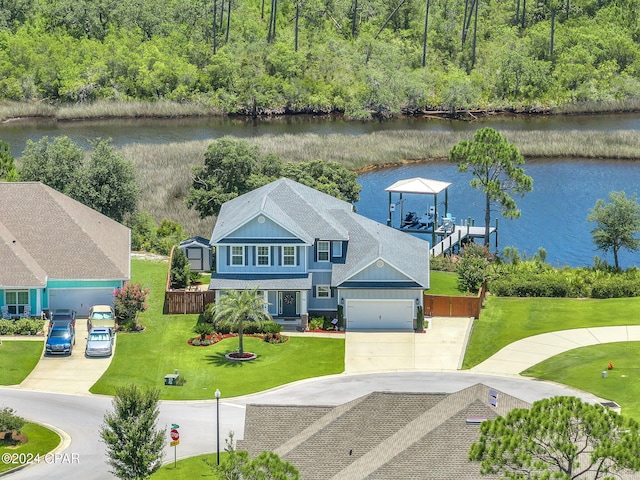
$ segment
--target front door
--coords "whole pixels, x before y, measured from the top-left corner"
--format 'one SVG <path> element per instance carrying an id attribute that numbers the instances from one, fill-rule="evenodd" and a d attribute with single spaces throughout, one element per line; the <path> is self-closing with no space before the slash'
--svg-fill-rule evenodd
<path id="1" fill-rule="evenodd" d="M 284 317 L 296 317 L 297 306 L 296 303 L 296 291 L 281 291 L 282 299 L 282 308 L 281 315 Z"/>

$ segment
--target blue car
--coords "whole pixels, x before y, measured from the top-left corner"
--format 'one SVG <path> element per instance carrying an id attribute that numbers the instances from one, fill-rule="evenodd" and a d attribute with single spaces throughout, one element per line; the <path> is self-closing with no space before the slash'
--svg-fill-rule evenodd
<path id="1" fill-rule="evenodd" d="M 66 354 L 71 355 L 75 341 L 75 330 L 74 323 L 70 321 L 57 322 L 53 321 L 51 324 L 45 347 L 45 354 Z"/>

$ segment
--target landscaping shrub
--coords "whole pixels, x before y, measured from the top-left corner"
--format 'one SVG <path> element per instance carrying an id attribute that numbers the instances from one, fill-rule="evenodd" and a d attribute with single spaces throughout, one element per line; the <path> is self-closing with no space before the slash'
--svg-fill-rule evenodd
<path id="1" fill-rule="evenodd" d="M 421 333 L 424 329 L 424 314 L 422 305 L 417 307 L 416 322 L 416 331 Z"/>
<path id="2" fill-rule="evenodd" d="M 309 325 L 309 329 L 312 330 L 318 330 L 322 329 L 323 326 L 325 321 L 324 317 L 315 317 L 310 320 Z"/>
<path id="3" fill-rule="evenodd" d="M 266 342 L 274 344 L 279 344 L 283 343 L 287 341 L 288 337 L 284 336 L 279 333 L 269 333 L 265 335 L 264 340 Z"/>
<path id="4" fill-rule="evenodd" d="M 183 289 L 190 284 L 190 265 L 185 253 L 181 250 L 176 248 L 173 252 L 172 260 L 170 269 L 171 285 L 171 289 Z"/>
<path id="5" fill-rule="evenodd" d="M 27 421 L 25 419 L 17 415 L 13 409 L 9 407 L 5 407 L 0 410 L 0 432 L 13 432 L 20 433 L 21 429 Z"/>
<path id="6" fill-rule="evenodd" d="M 458 275 L 458 289 L 463 292 L 477 292 L 483 283 L 489 278 L 490 266 L 494 260 L 493 256 L 486 247 L 473 243 L 469 243 L 463 249 L 457 261 L 455 270 Z"/>
<path id="7" fill-rule="evenodd" d="M 458 255 L 439 255 L 441 256 L 431 257 L 430 260 L 430 269 L 437 271 L 456 272 L 456 264 L 458 259 Z"/>
<path id="8" fill-rule="evenodd" d="M 640 280 L 638 279 L 629 278 L 631 275 L 626 275 L 613 275 L 607 278 L 603 278 L 593 285 L 591 292 L 591 297 L 599 299 L 614 298 L 633 297 L 640 296 Z"/>
<path id="9" fill-rule="evenodd" d="M 0 335 L 13 335 L 15 332 L 15 326 L 13 321 L 9 320 L 3 320 L 5 319 L 1 320 L 0 321 Z"/>
<path id="10" fill-rule="evenodd" d="M 116 289 L 114 296 L 115 298 L 114 304 L 115 308 L 116 319 L 121 326 L 126 330 L 132 331 L 137 329 L 137 316 L 139 312 L 144 312 L 147 308 L 146 298 L 149 293 L 149 289 L 136 284 L 128 283 L 122 288 Z"/>
<path id="11" fill-rule="evenodd" d="M 206 336 L 212 334 L 214 330 L 214 326 L 210 323 L 204 322 L 197 322 L 193 329 L 194 333 L 200 335 L 201 340 L 204 340 Z"/>
<path id="12" fill-rule="evenodd" d="M 266 321 L 268 322 L 263 322 L 262 327 L 262 333 L 269 334 L 275 334 L 279 333 L 283 330 L 283 326 L 274 321 Z"/>
<path id="13" fill-rule="evenodd" d="M 40 319 L 21 319 L 15 322 L 14 330 L 14 334 L 23 335 L 34 335 L 42 331 L 44 326 L 44 321 Z"/>

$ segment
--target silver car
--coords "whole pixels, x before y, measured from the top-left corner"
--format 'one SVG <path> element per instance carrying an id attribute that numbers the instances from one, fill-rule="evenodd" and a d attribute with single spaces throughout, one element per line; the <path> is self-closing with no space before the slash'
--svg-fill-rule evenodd
<path id="1" fill-rule="evenodd" d="M 113 329 L 106 327 L 95 327 L 90 330 L 86 345 L 85 354 L 88 357 L 96 357 L 111 356 L 113 352 L 114 336 Z"/>

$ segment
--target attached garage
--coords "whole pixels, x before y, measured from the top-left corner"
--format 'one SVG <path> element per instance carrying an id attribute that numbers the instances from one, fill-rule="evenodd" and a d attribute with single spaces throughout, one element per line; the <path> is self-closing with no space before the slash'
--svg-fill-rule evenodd
<path id="1" fill-rule="evenodd" d="M 410 331 L 414 329 L 414 301 L 405 299 L 377 299 L 373 300 L 369 299 L 365 300 L 361 299 L 346 299 L 346 324 L 347 330 L 373 330 L 377 329 Z"/>
<path id="2" fill-rule="evenodd" d="M 113 306 L 114 302 L 114 287 L 107 288 L 53 288 L 49 289 L 49 306 L 51 310 L 60 309 L 74 309 L 79 317 L 87 316 L 92 305 L 104 304 Z"/>

